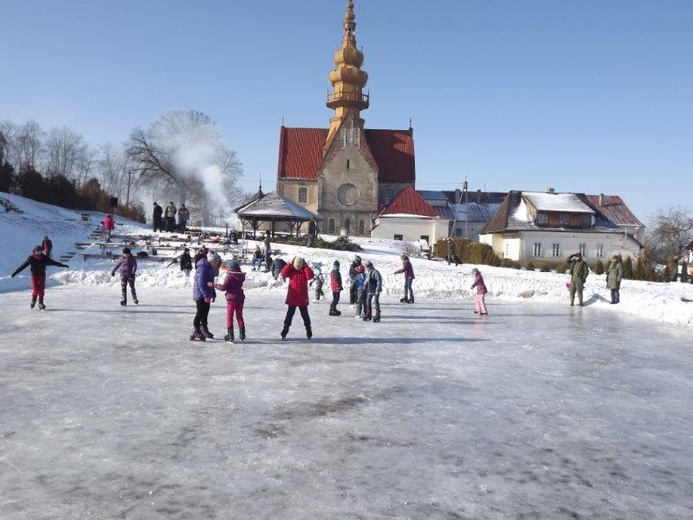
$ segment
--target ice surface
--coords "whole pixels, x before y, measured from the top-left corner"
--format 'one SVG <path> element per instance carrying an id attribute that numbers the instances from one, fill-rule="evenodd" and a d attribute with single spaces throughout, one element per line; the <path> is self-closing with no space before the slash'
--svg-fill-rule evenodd
<path id="1" fill-rule="evenodd" d="M 373 261 L 384 277 L 382 323 L 356 321 L 342 301 L 342 317 L 328 317 L 326 301 L 310 304 L 314 338 L 308 342 L 298 314 L 286 342 L 280 340 L 286 289 L 266 272 L 247 271 L 245 315 L 249 341 L 230 345 L 218 340 L 202 343 L 188 341 L 194 310 L 188 282 L 176 265 L 142 260 L 136 283 L 140 306 L 120 307 L 119 280 L 110 276 L 114 259 L 69 259 L 70 270 L 50 267 L 45 312 L 29 309 L 29 273 L 8 277 L 47 232 L 54 239 L 56 258 L 85 239 L 103 215 L 95 214 L 85 223 L 77 214 L 1 193 L 19 210 L 0 213 L 0 405 L 0 517 L 4 519 L 349 519 L 480 519 L 553 518 L 673 519 L 693 517 L 693 444 L 690 403 L 693 392 L 693 364 L 690 353 L 693 300 L 692 285 L 624 281 L 620 305 L 609 305 L 603 275 L 588 277 L 585 307 L 568 307 L 563 275 L 480 266 L 489 287 L 489 317 L 473 315 L 471 264 L 458 267 L 413 256 L 415 305 L 399 304 L 402 288 L 398 254 L 407 244 L 384 240 L 362 240 L 362 259 Z M 338 258 L 345 278 L 352 253 L 279 245 L 286 260 L 297 253 L 328 268 Z M 210 329 L 222 338 L 226 322 L 223 295 L 212 306 Z M 147 228 L 121 221 L 115 232 L 135 236 Z"/>

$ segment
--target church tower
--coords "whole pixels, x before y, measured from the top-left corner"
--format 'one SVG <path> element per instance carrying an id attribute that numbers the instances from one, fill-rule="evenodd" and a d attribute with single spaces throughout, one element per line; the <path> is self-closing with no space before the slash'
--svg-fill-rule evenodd
<path id="1" fill-rule="evenodd" d="M 320 233 L 333 235 L 342 233 L 359 236 L 370 235 L 378 211 L 392 200 L 397 193 L 408 186 L 414 186 L 415 172 L 413 130 L 394 130 L 366 129 L 361 113 L 369 107 L 369 95 L 364 91 L 369 75 L 363 70 L 364 54 L 357 48 L 354 0 L 347 0 L 341 44 L 334 54 L 334 68 L 327 75 L 333 90 L 327 94 L 326 106 L 334 111 L 327 129 L 281 127 L 279 146 L 279 159 L 277 181 L 277 192 L 319 215 L 318 229 Z"/>

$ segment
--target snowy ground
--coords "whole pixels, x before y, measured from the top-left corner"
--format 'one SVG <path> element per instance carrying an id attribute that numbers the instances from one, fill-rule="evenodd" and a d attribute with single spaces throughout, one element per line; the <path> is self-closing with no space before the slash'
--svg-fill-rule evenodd
<path id="1" fill-rule="evenodd" d="M 188 340 L 194 309 L 189 288 L 176 266 L 144 261 L 137 283 L 140 306 L 119 307 L 119 284 L 110 276 L 113 260 L 69 260 L 70 271 L 52 267 L 45 312 L 29 309 L 28 273 L 9 279 L 9 275 L 47 232 L 56 243 L 56 257 L 74 248 L 95 226 L 70 213 L 14 197 L 11 202 L 25 213 L 0 213 L 0 338 L 0 519 L 72 518 L 427 519 L 585 518 L 662 519 L 693 518 L 693 447 L 689 401 L 693 391 L 693 362 L 690 355 L 691 306 L 691 285 L 625 282 L 620 305 L 608 305 L 602 277 L 589 277 L 586 308 L 568 308 L 563 275 L 482 268 L 492 292 L 488 299 L 489 317 L 473 315 L 470 268 L 414 258 L 416 304 L 399 304 L 401 278 L 391 273 L 399 266 L 394 243 L 369 243 L 361 257 L 372 260 L 385 276 L 382 323 L 356 321 L 341 303 L 342 317 L 328 317 L 325 301 L 310 306 L 315 338 L 307 341 L 298 314 L 286 342 L 279 339 L 286 291 L 265 273 L 248 271 L 246 314 L 248 342 L 229 345 L 220 340 L 194 344 Z M 326 266 L 340 258 L 344 274 L 352 254 L 303 249 L 298 252 Z M 209 327 L 220 336 L 225 323 L 222 298 L 213 304 Z"/>

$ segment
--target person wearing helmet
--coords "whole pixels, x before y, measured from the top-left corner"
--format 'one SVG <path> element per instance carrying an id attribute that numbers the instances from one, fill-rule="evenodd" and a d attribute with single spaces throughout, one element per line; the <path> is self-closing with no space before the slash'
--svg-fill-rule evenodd
<path id="1" fill-rule="evenodd" d="M 121 280 L 121 293 L 122 297 L 120 302 L 121 306 L 127 306 L 127 288 L 129 284 L 133 302 L 137 305 L 139 303 L 137 298 L 135 286 L 135 280 L 137 268 L 137 259 L 132 255 L 129 247 L 122 248 L 123 249 L 121 258 L 117 261 L 110 274 L 114 277 L 117 270 L 120 274 Z"/>
<path id="2" fill-rule="evenodd" d="M 38 245 L 33 248 L 32 253 L 10 276 L 14 277 L 26 268 L 30 266 L 31 277 L 30 275 L 32 297 L 30 307 L 34 308 L 38 299 L 38 306 L 41 311 L 46 308 L 44 303 L 46 268 L 49 264 L 70 269 L 68 265 L 55 261 L 44 254 L 42 246 Z"/>

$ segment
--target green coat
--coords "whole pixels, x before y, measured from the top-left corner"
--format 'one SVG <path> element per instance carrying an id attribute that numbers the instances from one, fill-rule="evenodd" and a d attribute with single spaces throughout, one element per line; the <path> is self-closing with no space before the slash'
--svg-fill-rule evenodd
<path id="1" fill-rule="evenodd" d="M 571 282 L 577 286 L 582 287 L 585 282 L 587 277 L 589 273 L 589 268 L 587 263 L 583 260 L 577 260 L 570 263 L 569 273 L 571 277 Z"/>
<path id="2" fill-rule="evenodd" d="M 607 288 L 613 290 L 619 290 L 621 281 L 623 276 L 623 269 L 622 262 L 618 261 L 615 261 L 610 264 L 607 274 Z"/>

